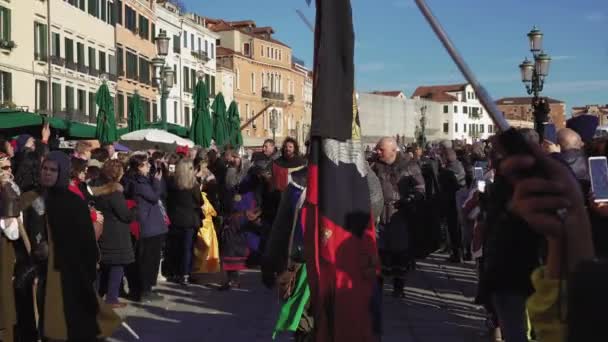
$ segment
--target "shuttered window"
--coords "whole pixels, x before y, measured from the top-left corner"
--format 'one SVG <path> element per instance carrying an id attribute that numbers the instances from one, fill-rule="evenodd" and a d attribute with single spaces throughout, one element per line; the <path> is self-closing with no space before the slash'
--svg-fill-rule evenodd
<path id="1" fill-rule="evenodd" d="M 65 90 L 65 97 L 66 109 L 69 113 L 70 112 L 74 111 L 75 108 L 74 103 L 74 88 L 66 85 Z"/>
<path id="2" fill-rule="evenodd" d="M 52 102 L 53 112 L 60 112 L 62 109 L 62 97 L 61 95 L 62 91 L 61 84 L 56 83 L 52 83 Z"/>
<path id="3" fill-rule="evenodd" d="M 96 57 L 96 51 L 94 48 L 90 47 L 88 49 L 89 65 L 90 69 L 92 69 L 97 70 Z"/>
<path id="4" fill-rule="evenodd" d="M 126 63 L 127 71 L 126 69 L 127 78 L 135 80 L 137 80 L 138 74 L 138 59 L 136 55 L 132 53 L 127 51 L 126 54 Z"/>
<path id="5" fill-rule="evenodd" d="M 107 68 L 106 53 L 102 51 L 99 51 L 99 70 L 101 73 L 105 73 L 107 72 Z"/>
<path id="6" fill-rule="evenodd" d="M 48 57 L 48 36 L 47 25 L 41 23 L 35 22 L 34 25 L 34 31 L 35 53 L 35 60 L 41 60 L 46 61 Z"/>
<path id="7" fill-rule="evenodd" d="M 10 9 L 0 6 L 0 41 L 10 41 L 11 39 L 11 13 Z"/>
<path id="8" fill-rule="evenodd" d="M 90 118 L 90 120 L 94 120 L 96 117 L 97 112 L 96 109 L 96 94 L 93 92 L 89 92 L 88 95 L 89 99 L 88 108 L 88 114 Z"/>
<path id="9" fill-rule="evenodd" d="M 66 57 L 65 55 L 66 62 L 68 62 L 73 63 L 74 61 L 73 40 L 68 38 L 65 38 L 65 49 Z"/>

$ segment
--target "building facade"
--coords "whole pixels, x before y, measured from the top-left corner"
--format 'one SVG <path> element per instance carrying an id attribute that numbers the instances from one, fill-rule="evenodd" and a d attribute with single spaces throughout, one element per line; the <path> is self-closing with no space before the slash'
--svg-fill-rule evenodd
<path id="1" fill-rule="evenodd" d="M 599 105 L 587 105 L 579 107 L 572 107 L 572 116 L 576 116 L 584 114 L 591 114 L 599 117 L 600 126 L 608 126 L 608 105 Z"/>
<path id="2" fill-rule="evenodd" d="M 234 90 L 235 74 L 233 70 L 224 67 L 218 66 L 216 72 L 216 88 L 218 92 L 222 92 L 224 96 L 226 103 L 229 104 L 235 100 L 234 95 Z"/>
<path id="3" fill-rule="evenodd" d="M 107 81 L 111 93 L 114 97 L 116 86 L 116 55 L 114 30 L 115 16 L 115 3 L 111 0 L 89 0 L 10 1 L 0 0 L 0 74 L 1 102 L 21 107 L 27 110 L 40 112 L 84 122 L 95 122 L 96 111 L 95 94 L 103 81 Z"/>
<path id="4" fill-rule="evenodd" d="M 152 122 L 159 120 L 157 101 L 158 89 L 153 83 L 153 74 L 152 59 L 157 55 L 154 41 L 156 29 L 156 17 L 154 9 L 154 0 L 117 0 L 116 41 L 117 63 L 118 75 L 116 105 L 117 122 L 125 124 L 127 119 L 128 113 L 133 96 L 137 92 L 141 98 L 141 102 L 146 120 Z"/>
<path id="5" fill-rule="evenodd" d="M 178 7 L 168 2 L 160 3 L 156 3 L 155 12 L 157 17 L 156 34 L 160 34 L 160 30 L 164 30 L 170 39 L 169 53 L 165 60 L 165 66 L 172 68 L 175 74 L 174 83 L 171 88 L 167 101 L 167 122 L 189 127 L 191 123 L 194 105 L 193 90 L 198 80 L 202 78 L 208 87 L 210 97 L 215 97 L 216 89 L 215 46 L 217 35 L 205 27 L 204 18 L 194 14 L 181 13 Z M 159 108 L 155 109 L 160 114 L 161 97 L 159 93 L 156 98 Z"/>
<path id="6" fill-rule="evenodd" d="M 420 113 L 424 112 L 426 123 L 425 135 L 429 141 L 444 140 L 460 140 L 468 143 L 486 139 L 495 133 L 495 127 L 487 112 L 479 101 L 471 85 L 467 84 L 424 86 L 418 87 L 412 95 L 412 99 L 419 102 L 414 107 L 419 107 Z"/>
<path id="7" fill-rule="evenodd" d="M 533 128 L 534 124 L 532 102 L 532 97 L 506 97 L 497 100 L 496 103 L 499 110 L 502 111 L 508 122 L 511 123 L 513 127 L 526 128 Z M 565 118 L 566 106 L 564 102 L 553 98 L 548 98 L 550 110 L 550 121 L 555 124 L 557 129 L 565 127 Z"/>
<path id="8" fill-rule="evenodd" d="M 303 129 L 306 118 L 305 84 L 309 74 L 292 62 L 292 48 L 273 38 L 274 30 L 270 27 L 257 27 L 254 21 L 227 22 L 223 20 L 207 19 L 207 26 L 219 35 L 217 46 L 217 65 L 234 71 L 234 97 L 238 105 L 242 120 L 246 122 L 261 113 L 243 132 L 244 145 L 251 146 L 259 145 L 267 138 L 274 137 L 279 141 L 290 135 L 303 142 Z"/>
<path id="9" fill-rule="evenodd" d="M 373 146 L 383 137 L 394 137 L 398 135 L 405 137 L 405 141 L 410 142 L 415 141 L 415 129 L 418 118 L 415 106 L 415 101 L 400 97 L 380 95 L 373 93 L 360 93 L 358 99 L 359 117 L 361 125 L 362 142 L 364 145 Z"/>

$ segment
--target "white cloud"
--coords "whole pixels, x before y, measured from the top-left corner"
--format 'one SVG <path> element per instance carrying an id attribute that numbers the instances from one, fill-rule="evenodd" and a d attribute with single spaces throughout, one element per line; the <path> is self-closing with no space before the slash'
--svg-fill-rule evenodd
<path id="1" fill-rule="evenodd" d="M 554 61 L 558 61 L 571 60 L 576 58 L 576 56 L 566 55 L 559 55 L 557 56 L 551 56 L 551 59 Z"/>
<path id="2" fill-rule="evenodd" d="M 585 18 L 587 21 L 594 22 L 600 22 L 604 21 L 607 17 L 605 13 L 601 12 L 597 11 L 599 12 L 593 12 L 586 15 Z"/>
<path id="3" fill-rule="evenodd" d="M 553 82 L 549 82 L 545 83 L 546 92 L 566 94 L 579 93 L 594 91 L 608 90 L 608 79 L 601 80 L 581 80 L 571 81 Z"/>
<path id="4" fill-rule="evenodd" d="M 392 4 L 394 7 L 401 8 L 407 8 L 407 9 L 416 7 L 413 1 L 414 0 L 401 0 L 397 1 L 393 1 Z"/>
<path id="5" fill-rule="evenodd" d="M 380 62 L 371 62 L 369 63 L 365 63 L 361 64 L 356 67 L 357 71 L 364 72 L 375 72 L 384 70 L 388 66 L 384 63 Z"/>

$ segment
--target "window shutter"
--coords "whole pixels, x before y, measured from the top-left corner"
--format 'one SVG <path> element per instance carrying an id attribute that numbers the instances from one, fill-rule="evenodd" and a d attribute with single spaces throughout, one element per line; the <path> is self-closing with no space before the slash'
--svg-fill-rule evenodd
<path id="1" fill-rule="evenodd" d="M 11 101 L 12 99 L 12 74 L 10 73 L 4 73 L 4 94 L 3 96 L 6 101 Z"/>
<path id="2" fill-rule="evenodd" d="M 41 38 L 40 35 L 40 30 L 39 28 L 40 24 L 36 22 L 34 22 L 34 43 L 35 59 L 38 59 L 39 57 L 38 55 L 42 52 L 39 50 L 40 42 L 39 42 Z"/>
<path id="3" fill-rule="evenodd" d="M 41 29 L 42 33 L 41 35 L 42 43 L 41 45 L 42 49 L 41 54 L 45 61 L 48 56 L 48 34 L 47 25 L 42 25 Z"/>
<path id="4" fill-rule="evenodd" d="M 5 8 L 4 11 L 4 32 L 5 40 L 10 41 L 11 39 L 11 12 L 10 10 Z"/>
<path id="5" fill-rule="evenodd" d="M 215 76 L 211 76 L 211 85 L 210 90 L 211 88 L 211 94 L 215 97 L 216 92 L 215 89 Z"/>

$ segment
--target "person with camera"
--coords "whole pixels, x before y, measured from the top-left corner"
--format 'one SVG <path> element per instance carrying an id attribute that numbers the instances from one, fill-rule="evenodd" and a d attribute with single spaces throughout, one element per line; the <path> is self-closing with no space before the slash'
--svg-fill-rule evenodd
<path id="1" fill-rule="evenodd" d="M 162 171 L 159 167 L 154 174 L 150 173 L 150 164 L 147 155 L 136 154 L 129 160 L 129 169 L 124 181 L 125 195 L 127 199 L 132 199 L 136 202 L 137 212 L 136 217 L 140 227 L 139 239 L 136 244 L 136 265 L 138 278 L 135 284 L 129 284 L 132 297 L 138 301 L 159 300 L 163 297 L 151 290 L 155 286 L 159 270 L 162 246 L 168 231 L 167 224 L 167 218 L 161 200 L 162 190 Z"/>

